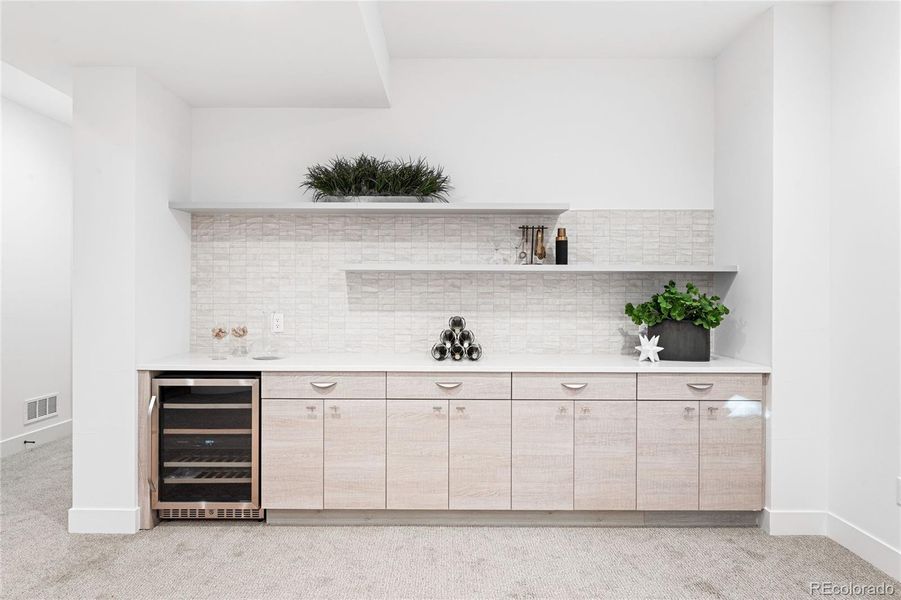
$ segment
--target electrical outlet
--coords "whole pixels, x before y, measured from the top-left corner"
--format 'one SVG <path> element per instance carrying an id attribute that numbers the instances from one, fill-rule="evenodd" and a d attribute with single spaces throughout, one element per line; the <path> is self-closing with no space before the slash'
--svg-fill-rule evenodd
<path id="1" fill-rule="evenodd" d="M 271 315 L 271 333 L 280 333 L 284 332 L 284 314 L 282 313 L 273 312 Z"/>

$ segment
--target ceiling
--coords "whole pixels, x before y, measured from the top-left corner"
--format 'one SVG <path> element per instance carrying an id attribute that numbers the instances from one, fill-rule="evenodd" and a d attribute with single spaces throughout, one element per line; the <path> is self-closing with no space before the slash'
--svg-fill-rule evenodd
<path id="1" fill-rule="evenodd" d="M 362 7 L 356 2 L 154 2 L 96 1 L 48 2 L 2 2 L 2 60 L 71 95 L 71 66 L 138 66 L 193 106 L 389 106 L 379 61 L 382 54 L 387 62 L 376 6 Z M 375 46 L 369 30 L 373 19 L 377 28 Z"/>
<path id="2" fill-rule="evenodd" d="M 624 2 L 538 1 L 532 2 L 476 1 L 472 2 L 446 1 L 422 2 L 388 1 L 379 3 L 383 27 L 390 55 L 397 58 L 714 58 L 749 22 L 772 6 L 771 2 L 710 1 L 704 2 Z"/>
<path id="3" fill-rule="evenodd" d="M 127 1 L 2 2 L 0 55 L 2 60 L 71 95 L 73 66 L 137 66 L 194 106 L 389 107 L 389 58 L 713 58 L 748 23 L 771 6 L 772 2 L 736 2 L 402 1 L 365 2 L 287 1 Z"/>

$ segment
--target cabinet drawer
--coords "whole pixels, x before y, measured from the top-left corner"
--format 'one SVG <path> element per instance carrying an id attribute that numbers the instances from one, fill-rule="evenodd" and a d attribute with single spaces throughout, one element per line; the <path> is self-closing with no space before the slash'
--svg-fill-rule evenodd
<path id="1" fill-rule="evenodd" d="M 355 399 L 385 399 L 385 373 L 381 372 L 283 372 L 279 373 L 262 373 L 262 398 L 300 398 L 304 399 L 325 397 Z"/>
<path id="2" fill-rule="evenodd" d="M 450 372 L 406 373 L 387 373 L 387 397 L 395 399 L 436 399 L 445 398 L 468 399 L 511 399 L 511 373 L 454 373 Z"/>
<path id="3" fill-rule="evenodd" d="M 560 373 L 514 373 L 512 377 L 512 387 L 513 399 L 536 399 L 545 400 L 568 399 L 603 400 L 629 400 L 635 398 L 636 390 L 635 374 Z"/>
<path id="4" fill-rule="evenodd" d="M 762 375 L 758 374 L 638 374 L 638 400 L 752 400 L 761 401 L 763 396 L 763 384 Z"/>

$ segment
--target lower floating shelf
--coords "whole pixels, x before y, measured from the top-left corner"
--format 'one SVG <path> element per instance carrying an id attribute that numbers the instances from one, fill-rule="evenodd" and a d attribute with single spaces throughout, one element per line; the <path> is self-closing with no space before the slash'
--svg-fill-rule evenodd
<path id="1" fill-rule="evenodd" d="M 346 272 L 452 272 L 465 273 L 476 272 L 499 273 L 534 274 L 577 273 L 720 273 L 733 274 L 739 271 L 738 265 L 655 265 L 633 264 L 617 265 L 601 264 L 536 265 L 500 264 L 452 264 L 380 263 L 343 264 L 339 269 Z"/>

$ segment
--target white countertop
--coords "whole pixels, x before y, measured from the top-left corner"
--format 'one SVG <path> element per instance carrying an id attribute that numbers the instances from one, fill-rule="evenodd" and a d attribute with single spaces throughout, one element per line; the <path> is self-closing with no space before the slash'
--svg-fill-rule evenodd
<path id="1" fill-rule="evenodd" d="M 357 353 L 341 354 L 293 354 L 277 360 L 257 360 L 232 357 L 222 360 L 213 360 L 205 353 L 181 354 L 139 364 L 137 370 L 164 371 L 362 371 L 429 372 L 451 371 L 466 372 L 562 372 L 625 373 L 771 373 L 771 367 L 726 357 L 714 357 L 708 362 L 688 362 L 664 361 L 654 364 L 637 361 L 637 357 L 617 355 L 515 355 L 486 355 L 478 361 L 435 361 L 427 352 L 416 354 L 395 354 L 373 355 Z"/>

